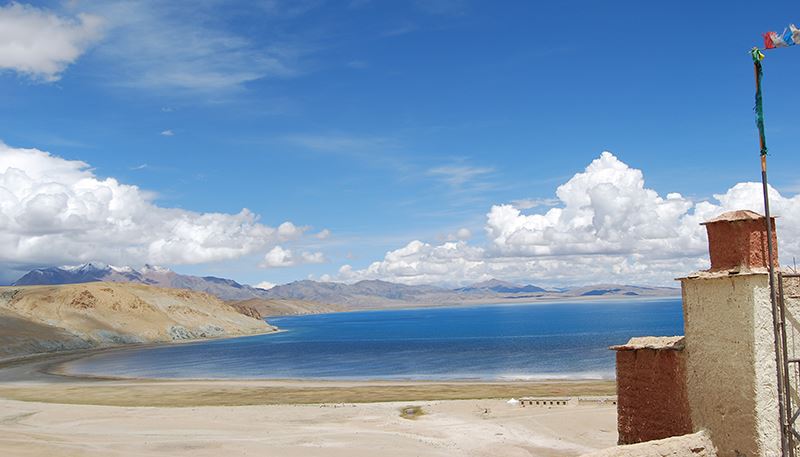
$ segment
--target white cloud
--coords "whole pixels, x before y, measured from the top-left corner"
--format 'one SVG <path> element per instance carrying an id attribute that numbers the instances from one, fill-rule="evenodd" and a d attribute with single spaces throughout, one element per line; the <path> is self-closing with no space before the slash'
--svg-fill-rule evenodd
<path id="1" fill-rule="evenodd" d="M 113 264 L 132 265 L 147 263 L 164 264 L 195 264 L 236 258 L 259 251 L 277 243 L 301 237 L 304 229 L 287 222 L 276 229 L 259 223 L 257 216 L 245 208 L 236 214 L 218 213 L 201 213 L 179 209 L 161 207 L 154 203 L 152 194 L 135 186 L 123 184 L 112 178 L 99 178 L 84 162 L 64 159 L 36 149 L 16 149 L 0 143 L 0 265 L 61 265 L 95 260 Z"/>
<path id="2" fill-rule="evenodd" d="M 519 199 L 511 201 L 511 205 L 518 209 L 522 210 L 531 209 L 539 207 L 550 207 L 555 206 L 559 204 L 559 200 L 555 198 L 528 198 L 526 199 Z"/>
<path id="3" fill-rule="evenodd" d="M 172 130 L 168 129 L 161 132 L 160 135 L 165 136 L 174 136 L 175 134 Z"/>
<path id="4" fill-rule="evenodd" d="M 287 221 L 279 225 L 278 229 L 278 233 L 282 238 L 287 239 L 292 239 L 297 237 L 308 229 L 308 227 L 298 227 L 291 222 Z"/>
<path id="5" fill-rule="evenodd" d="M 323 263 L 326 261 L 324 256 L 322 252 L 302 252 L 300 257 L 303 263 L 314 264 Z"/>
<path id="6" fill-rule="evenodd" d="M 465 228 L 459 228 L 456 232 L 452 233 L 448 233 L 445 237 L 436 237 L 440 240 L 449 241 L 466 241 L 472 237 L 472 233 L 469 229 Z"/>
<path id="7" fill-rule="evenodd" d="M 199 92 L 216 92 L 240 88 L 247 83 L 265 78 L 282 78 L 299 75 L 299 59 L 308 51 L 301 47 L 265 37 L 269 44 L 258 43 L 229 22 L 232 14 L 229 6 L 219 2 L 196 2 L 189 8 L 180 2 L 130 1 L 113 0 L 86 4 L 91 11 L 107 20 L 109 32 L 105 41 L 97 50 L 98 56 L 112 63 L 109 67 L 115 70 L 111 80 L 118 85 L 158 90 L 174 95 L 180 91 Z M 262 15 L 265 25 L 271 18 L 263 9 L 254 6 L 247 14 Z M 269 33 L 272 29 L 266 24 L 262 33 Z"/>
<path id="8" fill-rule="evenodd" d="M 332 232 L 328 229 L 323 229 L 314 236 L 320 240 L 324 240 L 330 237 L 331 233 Z"/>
<path id="9" fill-rule="evenodd" d="M 276 284 L 266 281 L 262 281 L 254 286 L 254 287 L 266 290 L 268 290 L 276 286 Z"/>
<path id="10" fill-rule="evenodd" d="M 678 194 L 668 194 L 664 199 L 653 190 L 645 188 L 642 172 L 629 167 L 607 151 L 586 168 L 585 172 L 577 174 L 557 189 L 556 193 L 561 205 L 542 214 L 525 215 L 511 205 L 497 205 L 492 207 L 487 217 L 487 234 L 496 250 L 507 255 L 547 255 L 655 252 L 660 255 L 669 254 L 701 253 L 704 247 L 703 228 L 696 224 L 697 219 L 688 212 L 695 205 Z"/>
<path id="11" fill-rule="evenodd" d="M 49 82 L 57 81 L 67 66 L 75 62 L 88 48 L 102 37 L 104 21 L 95 15 L 81 13 L 74 17 L 59 16 L 48 10 L 13 2 L 0 7 L 0 69 L 11 70 L 27 76 L 35 80 Z"/>
<path id="12" fill-rule="evenodd" d="M 326 260 L 322 252 L 308 252 L 304 251 L 297 254 L 290 249 L 286 249 L 281 246 L 275 246 L 265 255 L 263 261 L 260 265 L 263 268 L 275 268 L 288 267 L 303 264 L 313 264 L 324 263 Z"/>
<path id="13" fill-rule="evenodd" d="M 481 248 L 468 246 L 465 242 L 447 242 L 436 246 L 416 240 L 403 247 L 387 253 L 382 261 L 374 262 L 364 270 L 353 270 L 351 266 L 345 265 L 339 269 L 339 278 L 346 281 L 365 279 L 383 279 L 410 284 L 420 284 L 450 282 L 457 278 L 478 277 L 484 274 L 483 269 L 485 265 L 485 251 Z"/>
<path id="14" fill-rule="evenodd" d="M 275 246 L 265 255 L 264 260 L 261 266 L 266 268 L 273 267 L 286 267 L 294 265 L 294 259 L 291 250 L 285 249 L 280 246 Z"/>
<path id="15" fill-rule="evenodd" d="M 377 278 L 411 284 L 430 283 L 461 284 L 493 278 L 539 282 L 552 285 L 594 282 L 611 282 L 673 285 L 672 279 L 707 266 L 707 244 L 705 230 L 699 223 L 726 211 L 744 209 L 763 212 L 761 186 L 757 183 L 739 183 L 710 201 L 693 202 L 677 193 L 669 193 L 663 196 L 645 186 L 642 172 L 627 165 L 605 151 L 600 157 L 557 189 L 558 206 L 543 213 L 527 214 L 511 205 L 495 205 L 488 211 L 485 229 L 488 241 L 487 246 L 472 246 L 463 241 L 434 245 L 414 240 L 404 247 L 387 253 L 384 258 L 359 271 L 346 264 L 339 270 L 339 278 L 348 281 Z M 772 188 L 770 194 L 773 215 L 782 216 L 778 221 L 780 254 L 785 262 L 800 253 L 800 196 L 785 197 Z"/>
<path id="16" fill-rule="evenodd" d="M 450 186 L 455 188 L 459 188 L 479 177 L 492 173 L 494 170 L 488 167 L 478 167 L 462 165 L 450 165 L 432 168 L 428 170 L 428 174 L 438 178 Z"/>

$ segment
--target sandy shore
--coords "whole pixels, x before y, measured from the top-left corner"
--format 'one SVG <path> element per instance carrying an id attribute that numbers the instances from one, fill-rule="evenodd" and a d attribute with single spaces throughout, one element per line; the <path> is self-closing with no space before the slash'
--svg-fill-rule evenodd
<path id="1" fill-rule="evenodd" d="M 616 409 L 612 404 L 545 408 L 512 406 L 505 403 L 507 398 L 523 396 L 569 396 L 614 394 L 613 381 L 470 382 L 343 382 L 280 380 L 125 380 L 75 377 L 59 374 L 59 365 L 97 351 L 50 355 L 0 365 L 0 456 L 217 456 L 221 455 L 296 456 L 442 456 L 446 455 L 485 456 L 570 456 L 616 444 Z M 402 408 L 420 405 L 424 414 L 414 419 L 401 418 Z"/>
<path id="2" fill-rule="evenodd" d="M 12 456 L 210 456 L 441 456 L 569 456 L 614 445 L 616 440 L 614 407 L 582 406 L 561 409 L 525 408 L 507 405 L 503 400 L 453 400 L 449 401 L 353 404 L 285 405 L 177 408 L 134 408 L 36 403 L 0 399 L 0 454 Z M 423 407 L 424 415 L 415 419 L 400 418 L 400 410 L 410 404 Z"/>

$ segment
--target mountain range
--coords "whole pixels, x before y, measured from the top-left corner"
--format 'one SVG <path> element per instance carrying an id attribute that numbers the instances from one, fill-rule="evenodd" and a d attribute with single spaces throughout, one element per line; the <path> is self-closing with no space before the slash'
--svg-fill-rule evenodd
<path id="1" fill-rule="evenodd" d="M 138 270 L 126 266 L 121 267 L 95 262 L 74 266 L 51 267 L 32 270 L 13 283 L 13 286 L 71 284 L 100 281 L 111 282 L 130 282 L 165 287 L 187 289 L 204 292 L 214 295 L 224 300 L 244 300 L 254 298 L 268 298 L 263 295 L 265 290 L 241 284 L 233 280 L 211 276 L 203 277 L 179 274 L 167 268 L 158 266 L 146 265 Z"/>
<path id="2" fill-rule="evenodd" d="M 352 309 L 381 308 L 394 306 L 468 304 L 535 301 L 585 297 L 644 297 L 677 295 L 680 289 L 668 287 L 651 287 L 630 285 L 604 284 L 562 289 L 547 289 L 531 284 L 521 285 L 495 279 L 453 289 L 429 285 L 407 285 L 378 280 L 364 280 L 352 284 L 303 280 L 276 286 L 268 290 L 242 284 L 230 279 L 208 276 L 183 275 L 163 267 L 147 265 L 138 270 L 128 267 L 119 267 L 98 263 L 88 263 L 84 265 L 42 268 L 30 271 L 15 282 L 13 286 L 71 284 L 99 281 L 141 283 L 155 286 L 187 289 L 209 293 L 224 300 L 235 301 L 254 299 L 284 299 L 340 305 Z"/>

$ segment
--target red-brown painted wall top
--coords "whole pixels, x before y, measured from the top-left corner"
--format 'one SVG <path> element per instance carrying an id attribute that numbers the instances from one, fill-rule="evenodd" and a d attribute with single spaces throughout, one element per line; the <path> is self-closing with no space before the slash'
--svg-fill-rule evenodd
<path id="1" fill-rule="evenodd" d="M 766 224 L 764 216 L 754 212 L 745 210 L 740 210 L 726 213 L 702 224 L 707 228 L 711 267 L 709 271 L 715 271 L 741 269 L 766 268 L 768 265 Z M 771 218 L 773 246 L 773 255 L 774 265 L 778 266 L 777 242 L 775 218 Z"/>

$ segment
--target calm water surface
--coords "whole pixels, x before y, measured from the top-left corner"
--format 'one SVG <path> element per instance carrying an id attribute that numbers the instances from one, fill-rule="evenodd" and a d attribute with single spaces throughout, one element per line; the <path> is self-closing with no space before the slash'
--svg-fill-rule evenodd
<path id="1" fill-rule="evenodd" d="M 666 299 L 568 302 L 524 305 L 497 305 L 449 308 L 378 311 L 268 318 L 269 322 L 283 329 L 284 333 L 108 353 L 79 360 L 70 364 L 67 369 L 72 373 L 140 377 L 179 378 L 289 378 L 346 379 L 534 379 L 548 378 L 581 379 L 614 377 L 614 354 L 606 347 L 626 342 L 632 336 L 683 334 L 681 303 L 678 297 Z"/>

